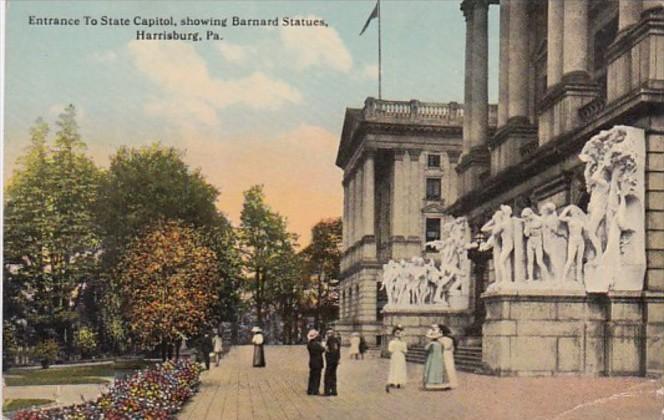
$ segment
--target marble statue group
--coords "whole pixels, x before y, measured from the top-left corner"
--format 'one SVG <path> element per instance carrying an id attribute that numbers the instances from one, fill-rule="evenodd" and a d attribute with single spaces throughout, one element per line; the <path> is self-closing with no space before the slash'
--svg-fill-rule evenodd
<path id="1" fill-rule="evenodd" d="M 489 288 L 561 288 L 584 289 L 589 292 L 605 292 L 609 290 L 642 290 L 645 267 L 644 225 L 644 140 L 642 130 L 619 126 L 609 131 L 604 131 L 587 142 L 578 158 L 585 163 L 584 177 L 590 198 L 587 212 L 572 204 L 558 210 L 552 202 L 544 202 L 537 213 L 533 208 L 524 208 L 517 217 L 509 206 L 502 205 L 481 229 L 489 238 L 480 246 L 480 250 L 492 250 L 495 281 Z"/>
<path id="2" fill-rule="evenodd" d="M 469 292 L 470 262 L 467 257 L 466 248 L 469 241 L 469 228 L 466 218 L 455 218 L 448 217 L 441 225 L 441 239 L 426 244 L 439 252 L 440 263 L 438 267 L 432 259 L 425 259 L 421 257 L 413 257 L 408 261 L 404 260 L 396 261 L 392 260 L 383 266 L 383 276 L 381 289 L 386 291 L 389 305 L 398 306 L 418 305 L 422 304 L 452 307 L 463 305 L 463 301 L 454 297 L 467 297 Z"/>

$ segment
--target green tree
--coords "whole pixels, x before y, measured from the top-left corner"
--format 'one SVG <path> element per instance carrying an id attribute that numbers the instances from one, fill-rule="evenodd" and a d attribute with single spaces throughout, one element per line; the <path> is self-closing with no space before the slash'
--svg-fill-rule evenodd
<path id="1" fill-rule="evenodd" d="M 119 291 L 113 280 L 111 273 L 130 241 L 156 220 L 168 220 L 181 221 L 200 230 L 208 247 L 216 253 L 218 278 L 223 279 L 218 292 L 219 297 L 218 304 L 219 317 L 230 318 L 239 300 L 237 289 L 239 265 L 232 227 L 225 217 L 218 211 L 215 204 L 219 194 L 218 190 L 207 182 L 199 170 L 193 170 L 183 161 L 184 153 L 176 149 L 155 143 L 149 146 L 137 148 L 122 147 L 112 156 L 110 166 L 101 188 L 97 216 L 104 236 L 103 273 L 104 280 L 97 293 L 103 296 L 103 320 L 106 339 L 116 351 L 122 351 L 127 338 L 126 331 L 127 323 L 123 316 L 118 296 Z"/>
<path id="2" fill-rule="evenodd" d="M 265 312 L 272 297 L 273 288 L 277 283 L 279 276 L 280 265 L 283 261 L 283 255 L 294 248 L 296 236 L 287 232 L 285 218 L 274 211 L 266 204 L 262 186 L 257 185 L 244 192 L 244 202 L 241 214 L 241 222 L 238 234 L 243 263 L 244 273 L 248 281 L 247 289 L 251 296 L 250 302 L 256 311 L 256 316 L 259 324 L 263 323 Z"/>
<path id="3" fill-rule="evenodd" d="M 217 261 L 214 252 L 204 245 L 201 236 L 192 228 L 176 221 L 160 221 L 133 240 L 117 266 L 116 277 L 121 294 L 122 308 L 129 322 L 132 335 L 141 347 L 148 348 L 161 344 L 163 357 L 166 347 L 176 342 L 183 334 L 188 337 L 195 336 L 212 323 L 213 311 L 218 299 L 219 281 L 217 274 Z"/>
<path id="4" fill-rule="evenodd" d="M 314 323 L 316 328 L 320 328 L 321 321 L 326 324 L 338 316 L 338 287 L 339 269 L 342 251 L 342 222 L 340 218 L 319 221 L 312 229 L 312 241 L 301 253 L 304 263 L 304 276 L 310 282 L 309 295 L 312 301 L 312 310 L 314 314 Z"/>
<path id="5" fill-rule="evenodd" d="M 98 258 L 100 239 L 93 213 L 101 173 L 85 153 L 85 144 L 81 139 L 75 119 L 75 108 L 70 104 L 58 118 L 54 146 L 49 148 L 46 139 L 49 127 L 39 119 L 31 131 L 32 139 L 26 155 L 19 159 L 19 165 L 6 189 L 5 214 L 5 267 L 6 283 L 11 291 L 10 303 L 16 304 L 20 299 L 25 307 L 23 314 L 40 338 L 53 336 L 69 350 L 72 343 L 72 324 L 76 321 L 75 298 L 82 285 L 93 281 L 98 272 Z"/>

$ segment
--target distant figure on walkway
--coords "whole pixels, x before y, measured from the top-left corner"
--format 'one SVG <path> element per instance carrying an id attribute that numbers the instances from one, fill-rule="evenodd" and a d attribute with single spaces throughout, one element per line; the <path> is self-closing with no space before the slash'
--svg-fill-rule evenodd
<path id="1" fill-rule="evenodd" d="M 209 332 L 205 332 L 203 336 L 201 337 L 199 345 L 199 349 L 202 354 L 203 359 L 207 370 L 211 369 L 210 368 L 210 353 L 212 352 L 213 348 L 211 337 Z"/>
<path id="2" fill-rule="evenodd" d="M 218 368 L 222 356 L 223 348 L 223 342 L 222 338 L 218 332 L 218 330 L 213 338 L 213 350 L 215 354 L 215 363 Z"/>
<path id="3" fill-rule="evenodd" d="M 325 349 L 326 347 L 325 359 L 324 390 L 325 396 L 337 396 L 337 383 L 336 372 L 340 358 L 340 347 L 341 343 L 336 335 L 334 330 L 330 328 L 326 333 L 326 340 Z"/>
<path id="4" fill-rule="evenodd" d="M 448 389 L 453 389 L 458 386 L 454 358 L 454 353 L 456 345 L 454 338 L 452 336 L 451 331 L 446 325 L 440 325 L 439 327 L 443 335 L 443 337 L 439 340 L 443 348 L 443 360 L 444 370 L 447 374 Z"/>
<path id="5" fill-rule="evenodd" d="M 443 389 L 448 387 L 447 382 L 448 382 L 443 361 L 443 346 L 439 340 L 443 336 L 438 325 L 435 325 L 427 332 L 426 337 L 430 342 L 424 347 L 427 355 L 424 368 L 423 381 L 424 389 L 428 390 Z"/>
<path id="6" fill-rule="evenodd" d="M 254 346 L 253 361 L 253 367 L 265 367 L 266 363 L 264 353 L 264 339 L 262 329 L 257 326 L 252 328 L 252 333 L 254 333 L 252 340 Z"/>
<path id="7" fill-rule="evenodd" d="M 308 332 L 307 337 L 308 342 L 307 347 L 309 355 L 309 374 L 307 394 L 310 395 L 319 395 L 320 382 L 321 378 L 321 373 L 323 366 L 323 353 L 326 351 L 322 344 L 318 331 L 313 329 Z"/>
<path id="8" fill-rule="evenodd" d="M 407 352 L 407 344 L 401 339 L 402 329 L 401 325 L 394 328 L 393 333 L 394 338 L 388 343 L 388 351 L 391 355 L 390 360 L 390 365 L 388 379 L 385 389 L 389 394 L 390 387 L 400 388 L 401 386 L 406 384 L 407 380 L 406 360 L 405 355 Z"/>
<path id="9" fill-rule="evenodd" d="M 353 332 L 350 339 L 350 343 L 349 354 L 351 359 L 355 359 L 358 360 L 360 356 L 360 343 L 361 341 L 360 336 L 358 332 Z"/>
<path id="10" fill-rule="evenodd" d="M 362 335 L 360 335 L 360 339 L 359 348 L 360 356 L 363 360 L 364 358 L 364 353 L 367 351 L 368 347 L 366 341 Z"/>

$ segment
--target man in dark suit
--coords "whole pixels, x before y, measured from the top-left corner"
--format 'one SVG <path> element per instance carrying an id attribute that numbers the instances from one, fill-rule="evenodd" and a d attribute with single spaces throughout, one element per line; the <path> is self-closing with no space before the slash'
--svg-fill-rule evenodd
<path id="1" fill-rule="evenodd" d="M 326 396 L 337 396 L 337 385 L 336 370 L 338 366 L 340 358 L 340 341 L 336 336 L 334 330 L 328 328 L 326 335 L 327 338 L 326 343 L 326 347 L 325 360 L 326 364 L 324 378 L 324 390 Z"/>
<path id="2" fill-rule="evenodd" d="M 318 331 L 312 328 L 307 335 L 308 344 L 307 345 L 307 349 L 309 353 L 309 376 L 307 394 L 310 395 L 319 395 L 319 391 L 321 375 L 321 371 L 323 367 L 323 353 L 326 351 L 322 344 Z"/>

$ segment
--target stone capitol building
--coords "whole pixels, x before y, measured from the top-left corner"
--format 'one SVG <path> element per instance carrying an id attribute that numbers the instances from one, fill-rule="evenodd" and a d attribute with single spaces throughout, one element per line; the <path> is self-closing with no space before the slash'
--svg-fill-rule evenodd
<path id="1" fill-rule="evenodd" d="M 335 165 L 343 169 L 343 255 L 341 265 L 339 330 L 345 339 L 353 332 L 361 333 L 370 345 L 384 346 L 394 325 L 402 325 L 412 358 L 421 352 L 424 335 L 433 322 L 449 325 L 458 342 L 457 358 L 460 367 L 498 375 L 664 375 L 664 0 L 462 0 L 459 5 L 466 24 L 464 104 L 366 99 L 363 108 L 347 108 Z M 488 8 L 499 8 L 499 39 L 498 104 L 488 104 Z"/>

